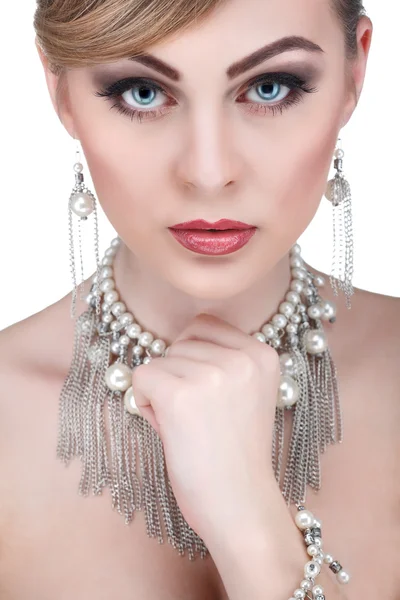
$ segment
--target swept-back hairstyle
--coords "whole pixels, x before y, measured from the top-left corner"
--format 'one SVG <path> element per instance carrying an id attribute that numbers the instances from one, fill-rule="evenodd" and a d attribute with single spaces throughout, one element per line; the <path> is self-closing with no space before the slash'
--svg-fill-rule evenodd
<path id="1" fill-rule="evenodd" d="M 207 18 L 212 11 L 229 0 L 38 0 L 34 18 L 34 26 L 37 41 L 49 61 L 49 67 L 55 74 L 61 74 L 67 67 L 80 67 L 113 61 L 143 53 L 145 49 Z M 365 12 L 362 0 L 326 0 L 343 26 L 347 57 L 354 57 L 357 52 L 356 30 L 359 19 Z"/>

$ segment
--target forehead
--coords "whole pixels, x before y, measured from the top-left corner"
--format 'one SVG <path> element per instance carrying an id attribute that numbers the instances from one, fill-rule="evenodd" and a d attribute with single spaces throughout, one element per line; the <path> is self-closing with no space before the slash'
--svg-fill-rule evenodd
<path id="1" fill-rule="evenodd" d="M 342 39 L 339 24 L 331 8 L 330 0 L 227 0 L 211 13 L 201 22 L 148 49 L 149 53 L 175 66 L 184 72 L 195 65 L 207 64 L 207 68 L 226 66 L 268 43 L 287 36 L 303 36 L 321 46 L 325 52 L 340 50 Z"/>

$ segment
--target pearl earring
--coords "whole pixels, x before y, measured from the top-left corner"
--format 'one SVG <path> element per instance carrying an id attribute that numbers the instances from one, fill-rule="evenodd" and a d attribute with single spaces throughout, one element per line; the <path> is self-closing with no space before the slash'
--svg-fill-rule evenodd
<path id="1" fill-rule="evenodd" d="M 332 269 L 330 280 L 331 286 L 336 296 L 338 295 L 338 287 L 342 290 L 346 297 L 346 305 L 349 310 L 351 307 L 350 297 L 354 294 L 354 289 L 352 284 L 353 270 L 353 251 L 354 247 L 353 234 L 352 203 L 351 191 L 350 186 L 343 173 L 343 164 L 344 152 L 339 138 L 334 155 L 334 165 L 336 172 L 333 178 L 328 182 L 325 196 L 332 203 L 333 209 L 333 246 Z"/>
<path id="2" fill-rule="evenodd" d="M 82 241 L 82 223 L 87 221 L 89 216 L 93 213 L 94 218 L 95 251 L 98 280 L 100 272 L 98 221 L 96 202 L 96 198 L 84 183 L 83 166 L 80 157 L 79 141 L 76 140 L 75 162 L 73 168 L 75 172 L 75 185 L 70 196 L 68 207 L 69 213 L 69 233 L 70 255 L 70 266 L 73 284 L 71 312 L 71 318 L 75 318 L 76 314 L 76 302 L 78 287 L 76 273 L 76 269 L 74 237 L 74 223 L 73 214 L 78 217 L 78 242 L 80 262 L 81 279 L 80 286 L 80 299 L 84 301 L 84 275 Z M 96 314 L 100 315 L 100 292 L 95 296 L 96 306 Z"/>

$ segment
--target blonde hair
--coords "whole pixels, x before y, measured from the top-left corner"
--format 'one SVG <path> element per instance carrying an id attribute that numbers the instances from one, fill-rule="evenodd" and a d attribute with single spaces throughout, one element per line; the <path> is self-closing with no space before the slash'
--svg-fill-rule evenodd
<path id="1" fill-rule="evenodd" d="M 134 56 L 144 53 L 149 46 L 160 42 L 206 17 L 214 9 L 226 0 L 37 0 L 37 6 L 34 17 L 34 26 L 37 42 L 48 60 L 51 71 L 58 75 L 66 68 L 82 67 L 96 64 L 116 61 L 129 56 Z"/>
<path id="2" fill-rule="evenodd" d="M 34 27 L 38 44 L 49 61 L 49 67 L 53 73 L 60 75 L 67 68 L 80 67 L 109 62 L 144 53 L 148 47 L 163 41 L 168 37 L 199 22 L 227 0 L 37 0 L 37 6 L 34 17 Z M 356 50 L 356 27 L 359 19 L 364 12 L 362 0 L 328 0 L 344 27 L 346 45 L 349 55 L 353 55 Z"/>

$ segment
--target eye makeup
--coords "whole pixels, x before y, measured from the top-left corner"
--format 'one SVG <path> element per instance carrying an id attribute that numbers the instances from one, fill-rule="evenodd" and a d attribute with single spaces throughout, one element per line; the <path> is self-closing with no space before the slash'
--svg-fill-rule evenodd
<path id="1" fill-rule="evenodd" d="M 241 87 L 237 101 L 243 109 L 254 115 L 282 114 L 284 110 L 302 101 L 306 94 L 314 93 L 319 90 L 311 84 L 316 78 L 317 70 L 314 66 L 292 63 L 291 72 L 281 70 L 262 73 L 254 77 Z M 160 83 L 152 78 L 141 76 L 130 76 L 120 79 L 113 80 L 109 72 L 106 77 L 106 83 L 101 84 L 102 77 L 98 74 L 95 82 L 101 87 L 93 94 L 111 103 L 110 109 L 115 109 L 120 113 L 139 122 L 156 119 L 172 111 L 179 103 L 174 98 L 174 94 L 169 91 L 168 86 Z M 134 100 L 138 104 L 134 107 L 126 100 L 127 92 L 132 90 L 147 91 L 152 90 L 155 97 L 165 97 L 165 102 L 160 106 L 148 106 L 148 98 L 145 98 L 146 104 L 140 105 L 142 99 L 133 99 L 133 95 L 129 95 L 129 100 Z M 246 99 L 248 92 L 255 90 L 257 94 L 259 89 L 263 90 L 261 95 L 255 101 Z M 282 94 L 275 94 L 273 98 L 262 98 L 263 94 L 269 95 L 272 86 L 272 92 L 287 90 L 283 98 L 276 98 Z"/>

